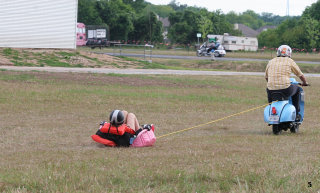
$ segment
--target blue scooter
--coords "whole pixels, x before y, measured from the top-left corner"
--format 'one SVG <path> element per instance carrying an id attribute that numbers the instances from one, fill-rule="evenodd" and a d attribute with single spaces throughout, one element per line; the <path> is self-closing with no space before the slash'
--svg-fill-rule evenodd
<path id="1" fill-rule="evenodd" d="M 264 113 L 264 121 L 269 124 L 268 125 L 268 126 L 272 125 L 272 130 L 275 135 L 281 134 L 282 130 L 286 131 L 290 128 L 291 133 L 296 133 L 299 131 L 299 127 L 302 123 L 304 118 L 304 92 L 301 86 L 299 86 L 300 92 L 300 111 L 298 115 L 301 118 L 297 119 L 296 118 L 296 109 L 292 103 L 292 98 L 283 96 L 279 91 L 279 93 L 275 92 L 271 96 L 273 102 L 266 107 L 265 106 Z M 291 85 L 292 84 L 301 85 L 301 83 L 297 82 L 294 78 L 290 78 Z"/>

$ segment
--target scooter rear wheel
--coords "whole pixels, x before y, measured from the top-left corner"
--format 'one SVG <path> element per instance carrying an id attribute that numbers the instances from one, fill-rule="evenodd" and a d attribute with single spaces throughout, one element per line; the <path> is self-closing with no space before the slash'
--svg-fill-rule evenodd
<path id="1" fill-rule="evenodd" d="M 297 124 L 295 124 L 291 129 L 290 127 L 290 132 L 293 133 L 298 133 L 299 129 L 299 125 Z"/>
<path id="2" fill-rule="evenodd" d="M 279 125 L 272 125 L 273 134 L 278 135 L 281 133 L 281 129 Z"/>

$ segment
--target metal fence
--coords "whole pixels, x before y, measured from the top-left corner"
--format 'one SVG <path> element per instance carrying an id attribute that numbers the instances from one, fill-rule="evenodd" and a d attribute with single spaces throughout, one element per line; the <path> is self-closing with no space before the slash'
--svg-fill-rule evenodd
<path id="1" fill-rule="evenodd" d="M 123 56 L 134 57 L 142 58 L 142 60 L 152 63 L 152 50 L 154 46 L 152 45 L 144 45 L 126 44 L 114 44 L 113 47 L 113 55 Z"/>

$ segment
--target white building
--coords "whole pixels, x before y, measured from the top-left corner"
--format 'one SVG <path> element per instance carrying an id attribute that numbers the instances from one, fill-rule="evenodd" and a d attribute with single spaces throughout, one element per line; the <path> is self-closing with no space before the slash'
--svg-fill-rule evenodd
<path id="1" fill-rule="evenodd" d="M 207 35 L 208 39 L 212 39 L 217 38 L 217 42 L 218 41 L 224 46 L 225 50 L 230 51 L 244 50 L 245 51 L 257 51 L 258 49 L 258 42 L 257 38 L 253 37 L 249 37 L 231 36 L 227 35 L 229 34 L 225 34 L 223 35 Z"/>
<path id="2" fill-rule="evenodd" d="M 0 47 L 25 48 L 53 48 L 76 49 L 76 36 L 77 14 L 78 0 L 0 0 Z"/>

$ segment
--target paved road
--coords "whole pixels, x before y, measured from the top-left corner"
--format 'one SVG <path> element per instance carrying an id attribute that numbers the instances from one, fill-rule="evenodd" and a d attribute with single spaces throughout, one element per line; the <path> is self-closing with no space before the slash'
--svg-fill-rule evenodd
<path id="1" fill-rule="evenodd" d="M 108 74 L 112 73 L 121 74 L 148 74 L 175 75 L 245 75 L 262 76 L 265 74 L 262 72 L 238 72 L 216 71 L 202 71 L 180 70 L 174 70 L 152 69 L 117 69 L 95 68 L 77 68 L 55 67 L 29 67 L 9 66 L 0 66 L 0 70 L 3 69 L 3 70 L 22 71 L 34 71 L 57 72 L 63 72 L 86 73 L 99 73 Z M 320 74 L 305 74 L 305 76 L 312 77 L 320 77 Z"/>
<path id="2" fill-rule="evenodd" d="M 160 58 L 177 59 L 181 59 L 198 60 L 210 60 L 210 57 L 206 57 L 188 56 L 170 55 L 152 55 L 152 58 Z M 236 58 L 220 57 L 216 57 L 216 60 L 219 61 L 256 61 L 261 62 L 265 61 L 266 62 L 270 60 L 268 59 L 261 59 L 243 58 Z M 140 57 L 144 58 L 144 55 L 142 54 L 138 54 L 122 53 L 122 56 L 135 57 Z M 296 61 L 296 63 L 313 64 L 320 64 L 320 61 Z M 118 56 L 121 54 L 117 53 L 110 53 L 108 52 L 104 53 L 94 52 L 98 54 L 114 55 Z"/>

